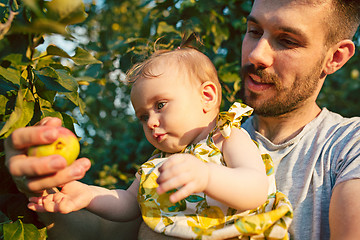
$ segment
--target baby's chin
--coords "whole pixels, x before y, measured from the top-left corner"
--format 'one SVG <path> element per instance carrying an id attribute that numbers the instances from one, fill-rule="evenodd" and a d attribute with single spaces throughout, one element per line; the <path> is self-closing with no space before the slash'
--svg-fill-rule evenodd
<path id="1" fill-rule="evenodd" d="M 158 146 L 160 147 L 156 147 L 163 152 L 165 152 L 171 154 L 179 153 L 187 146 L 171 146 L 173 147 L 165 146 Z"/>

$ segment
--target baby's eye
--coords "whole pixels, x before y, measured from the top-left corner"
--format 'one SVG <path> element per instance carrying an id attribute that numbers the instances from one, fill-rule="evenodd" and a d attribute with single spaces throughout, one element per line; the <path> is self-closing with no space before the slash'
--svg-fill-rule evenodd
<path id="1" fill-rule="evenodd" d="M 160 102 L 158 103 L 157 104 L 157 108 L 158 110 L 163 108 L 166 104 L 166 102 Z"/>

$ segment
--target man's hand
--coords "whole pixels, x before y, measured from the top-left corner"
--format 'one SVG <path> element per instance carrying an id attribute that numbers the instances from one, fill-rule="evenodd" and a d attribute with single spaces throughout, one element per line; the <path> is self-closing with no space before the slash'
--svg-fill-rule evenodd
<path id="1" fill-rule="evenodd" d="M 61 120 L 57 118 L 44 118 L 37 126 L 22 128 L 15 130 L 5 141 L 5 153 L 6 159 L 5 163 L 19 190 L 29 196 L 36 195 L 41 195 L 44 190 L 65 184 L 74 180 L 77 180 L 82 178 L 91 165 L 89 160 L 84 158 L 79 159 L 69 166 L 68 167 L 66 161 L 62 156 L 55 155 L 44 157 L 30 157 L 26 155 L 27 149 L 28 147 L 38 145 L 51 143 L 57 139 L 58 135 L 56 128 L 57 127 L 61 126 Z"/>
<path id="2" fill-rule="evenodd" d="M 158 185 L 160 186 L 156 189 L 158 194 L 162 194 L 172 189 L 181 188 L 169 197 L 170 201 L 174 203 L 179 201 L 185 198 L 194 193 L 204 192 L 208 184 L 209 174 L 209 166 L 205 163 L 198 159 L 194 156 L 189 154 L 174 154 L 169 157 L 159 169 L 160 175 L 157 180 Z"/>

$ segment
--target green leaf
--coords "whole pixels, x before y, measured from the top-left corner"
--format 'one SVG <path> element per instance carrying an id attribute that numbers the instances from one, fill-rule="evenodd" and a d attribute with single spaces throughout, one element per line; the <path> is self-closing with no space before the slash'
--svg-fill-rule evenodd
<path id="1" fill-rule="evenodd" d="M 44 109 L 43 111 L 42 109 L 43 117 L 55 117 L 61 119 L 62 119 L 62 117 L 61 113 L 55 111 L 50 109 Z"/>
<path id="2" fill-rule="evenodd" d="M 14 90 L 18 90 L 19 88 L 20 87 L 16 85 L 3 79 L 0 76 L 0 93 L 1 95 L 5 95 L 10 91 Z"/>
<path id="3" fill-rule="evenodd" d="M 21 127 L 25 127 L 30 121 L 32 118 L 34 114 L 34 110 L 35 100 L 31 92 L 27 89 L 21 89 L 18 93 L 17 97 L 14 111 L 13 111 L 3 127 L 0 132 L 0 136 L 2 137 L 6 137 L 10 135 L 14 130 Z"/>
<path id="4" fill-rule="evenodd" d="M 40 97 L 40 98 L 45 100 L 49 102 L 51 104 L 53 103 L 56 95 L 56 91 L 52 90 L 50 90 L 46 87 L 44 82 L 42 81 L 35 81 L 35 84 L 36 92 Z"/>
<path id="5" fill-rule="evenodd" d="M 0 75 L 7 80 L 12 83 L 15 84 L 19 85 L 20 83 L 20 72 L 18 70 L 10 68 L 4 68 L 0 66 Z"/>
<path id="6" fill-rule="evenodd" d="M 23 0 L 23 3 L 30 9 L 39 17 L 42 17 L 44 15 L 39 6 L 39 0 Z"/>
<path id="7" fill-rule="evenodd" d="M 8 101 L 8 100 L 5 96 L 1 95 L 0 96 L 0 116 L 3 115 L 5 115 L 6 111 L 6 105 Z"/>
<path id="8" fill-rule="evenodd" d="M 79 97 L 78 99 L 78 103 L 79 109 L 81 114 L 84 115 L 85 114 L 85 110 L 86 106 L 85 102 Z"/>
<path id="9" fill-rule="evenodd" d="M 1 59 L 2 61 L 6 60 L 12 63 L 13 66 L 24 66 L 28 65 L 29 61 L 28 63 L 27 59 L 24 60 L 22 54 L 20 54 L 12 53 L 14 54 L 10 54 L 6 56 Z"/>
<path id="10" fill-rule="evenodd" d="M 79 102 L 79 94 L 76 92 L 67 92 L 69 93 L 64 93 L 64 94 L 66 97 L 67 98 L 73 103 L 77 106 L 78 106 Z"/>
<path id="11" fill-rule="evenodd" d="M 34 72 L 39 79 L 44 83 L 47 89 L 60 92 L 65 92 L 63 93 L 77 91 L 78 87 L 78 85 L 75 79 L 71 76 L 67 74 L 65 70 L 56 70 L 50 67 L 45 67 L 38 71 L 34 70 Z"/>
<path id="12" fill-rule="evenodd" d="M 37 19 L 33 20 L 31 24 L 27 25 L 19 24 L 12 26 L 12 30 L 16 32 L 27 33 L 56 33 L 61 34 L 65 36 L 69 36 L 69 35 L 66 29 L 66 25 L 49 19 L 41 18 L 42 19 Z"/>
<path id="13" fill-rule="evenodd" d="M 51 109 L 52 107 L 53 102 L 51 102 L 43 98 L 39 98 L 39 102 L 41 110 L 42 109 Z"/>
<path id="14" fill-rule="evenodd" d="M 191 195 L 186 198 L 184 199 L 187 201 L 192 203 L 199 202 L 203 200 L 204 200 L 204 198 L 200 196 L 196 195 Z"/>
<path id="15" fill-rule="evenodd" d="M 19 218 L 16 222 L 12 223 L 7 223 L 3 225 L 4 238 L 5 240 L 9 239 L 14 240 L 35 240 L 33 239 L 40 240 L 45 240 L 47 236 L 46 232 L 46 228 L 38 229 L 32 224 L 24 224 Z"/>
<path id="16" fill-rule="evenodd" d="M 65 51 L 58 47 L 54 45 L 49 45 L 46 50 L 48 56 L 49 55 L 53 55 L 62 57 L 66 58 L 70 58 L 72 57 L 68 55 Z"/>
<path id="17" fill-rule="evenodd" d="M 75 50 L 75 55 L 71 58 L 75 63 L 79 65 L 96 64 L 102 64 L 102 62 L 98 60 L 88 52 L 85 50 L 79 47 L 78 46 Z"/>
<path id="18" fill-rule="evenodd" d="M 86 19 L 87 15 L 85 12 L 85 8 L 84 4 L 82 0 L 53 0 L 49 2 L 45 2 L 47 9 L 47 16 L 52 19 L 60 22 L 67 25 L 72 24 L 74 24 L 82 22 Z"/>
<path id="19" fill-rule="evenodd" d="M 59 77 L 59 83 L 63 86 L 67 88 L 69 90 L 73 92 L 77 92 L 78 88 L 78 84 L 76 80 L 73 76 L 69 75 L 67 71 L 62 69 L 58 69 L 54 71 L 56 71 Z"/>
<path id="20" fill-rule="evenodd" d="M 73 132 L 75 133 L 74 124 L 75 123 L 77 123 L 76 119 L 75 119 L 69 115 L 65 113 L 61 113 L 63 121 L 64 126 L 69 129 Z"/>

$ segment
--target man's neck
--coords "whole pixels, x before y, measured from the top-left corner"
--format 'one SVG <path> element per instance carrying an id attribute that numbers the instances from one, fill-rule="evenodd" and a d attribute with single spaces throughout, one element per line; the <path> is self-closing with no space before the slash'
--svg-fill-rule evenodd
<path id="1" fill-rule="evenodd" d="M 317 117 L 321 111 L 321 110 L 315 103 L 309 107 L 303 107 L 295 110 L 291 112 L 280 116 L 274 117 L 266 117 L 255 115 L 253 121 L 254 127 L 257 131 L 268 139 L 275 144 L 282 144 L 295 137 L 304 127 L 307 124 Z"/>

